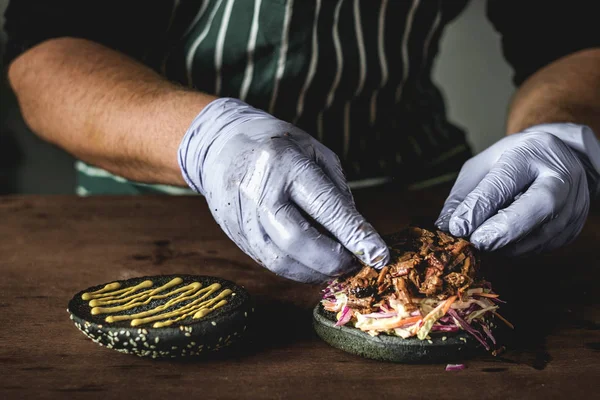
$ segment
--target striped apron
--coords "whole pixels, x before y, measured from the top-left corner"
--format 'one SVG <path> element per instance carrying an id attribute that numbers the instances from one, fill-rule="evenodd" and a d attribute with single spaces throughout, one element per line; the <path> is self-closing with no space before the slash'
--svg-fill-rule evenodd
<path id="1" fill-rule="evenodd" d="M 472 155 L 464 133 L 447 121 L 442 96 L 431 80 L 432 67 L 444 27 L 463 10 L 467 0 L 219 0 L 192 1 L 174 1 L 164 42 L 157 45 L 156 53 L 148 55 L 146 62 L 172 80 L 210 94 L 238 98 L 279 118 L 296 124 L 338 154 L 351 187 L 356 188 L 393 181 L 414 189 L 454 179 L 462 164 Z M 148 193 L 189 194 L 191 190 L 163 185 L 149 185 L 130 181 L 80 161 L 76 165 L 78 178 L 77 193 L 81 195 L 98 194 L 133 194 Z"/>

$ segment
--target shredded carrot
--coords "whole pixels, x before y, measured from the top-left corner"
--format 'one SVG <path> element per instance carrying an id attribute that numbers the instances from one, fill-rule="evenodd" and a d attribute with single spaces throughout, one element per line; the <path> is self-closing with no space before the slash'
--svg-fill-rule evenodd
<path id="1" fill-rule="evenodd" d="M 457 298 L 457 296 L 455 295 L 450 297 L 446 300 L 446 301 L 443 306 L 443 315 L 445 315 L 448 311 Z"/>
<path id="2" fill-rule="evenodd" d="M 501 320 L 508 326 L 512 329 L 514 329 L 514 325 L 507 320 L 499 314 L 495 312 L 492 313 Z"/>
<path id="3" fill-rule="evenodd" d="M 417 323 L 422 317 L 420 316 L 412 316 L 414 317 L 409 317 L 401 320 L 394 324 L 393 325 L 391 329 L 400 327 L 405 325 Z"/>
<path id="4" fill-rule="evenodd" d="M 474 293 L 473 296 L 477 296 L 491 298 L 498 298 L 499 296 L 498 294 L 488 293 Z"/>

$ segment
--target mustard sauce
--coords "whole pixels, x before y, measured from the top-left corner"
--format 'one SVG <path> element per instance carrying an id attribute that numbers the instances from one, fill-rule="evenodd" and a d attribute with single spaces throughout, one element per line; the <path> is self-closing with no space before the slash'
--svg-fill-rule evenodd
<path id="1" fill-rule="evenodd" d="M 137 294 L 133 294 L 126 297 L 120 298 L 115 298 L 107 297 L 98 299 L 90 300 L 89 305 L 94 307 L 115 304 L 124 303 L 129 304 L 136 301 L 141 301 L 145 300 L 150 296 L 152 296 L 165 290 L 180 284 L 184 281 L 180 278 L 175 278 L 163 286 L 154 289 L 150 289 Z M 185 290 L 182 288 L 177 290 L 180 291 Z M 176 292 L 172 292 L 173 295 Z"/>
<path id="2" fill-rule="evenodd" d="M 105 289 L 111 285 L 115 285 L 116 288 L 120 287 L 120 283 L 115 283 L 107 285 L 99 291 L 94 292 L 90 293 L 85 293 L 82 295 L 82 299 L 85 300 L 100 298 L 120 298 L 128 295 L 135 292 L 140 289 L 151 287 L 153 285 L 152 281 L 147 280 L 137 285 L 130 288 L 126 288 L 118 290 L 112 291 L 106 291 Z"/>
<path id="3" fill-rule="evenodd" d="M 109 315 L 104 319 L 108 323 L 130 320 L 130 326 L 138 326 L 154 322 L 153 327 L 157 328 L 169 326 L 186 318 L 199 319 L 204 317 L 214 310 L 227 304 L 226 298 L 234 293 L 229 289 L 225 289 L 212 298 L 210 297 L 222 288 L 220 283 L 214 283 L 204 288 L 200 282 L 195 282 L 176 288 L 183 283 L 183 279 L 178 277 L 161 286 L 149 290 L 154 284 L 151 280 L 144 281 L 134 286 L 122 288 L 120 283 L 116 282 L 105 285 L 101 290 L 82 294 L 82 300 L 90 300 L 88 304 L 91 308 L 92 315 L 117 313 L 146 305 L 152 301 L 170 298 L 165 302 L 151 309 L 142 312 L 125 315 Z M 178 309 L 168 312 L 164 312 L 175 305 L 187 301 L 191 301 Z"/>
<path id="4" fill-rule="evenodd" d="M 120 288 L 120 283 L 116 282 L 115 283 L 111 283 L 106 285 L 102 289 L 89 293 L 85 293 L 81 296 L 83 300 L 88 300 L 94 297 L 91 296 L 104 293 L 108 291 L 112 291 Z"/>

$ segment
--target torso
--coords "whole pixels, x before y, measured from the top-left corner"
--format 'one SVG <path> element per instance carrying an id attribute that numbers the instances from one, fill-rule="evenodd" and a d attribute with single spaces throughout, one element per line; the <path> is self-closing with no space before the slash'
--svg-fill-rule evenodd
<path id="1" fill-rule="evenodd" d="M 196 2 L 181 0 L 174 3 L 166 44 L 157 48 L 157 53 L 149 56 L 155 68 L 173 80 L 216 95 L 239 98 L 282 119 L 296 124 L 337 153 L 341 160 L 348 179 L 356 187 L 392 179 L 410 185 L 420 185 L 453 178 L 470 153 L 463 132 L 447 122 L 441 95 L 430 79 L 432 66 L 444 26 L 462 11 L 468 0 L 368 0 L 211 0 Z M 176 194 L 187 191 L 121 182 L 114 182 L 129 186 L 127 192 L 158 191 Z M 104 174 L 80 163 L 79 173 Z M 92 182 L 84 176 L 88 193 L 95 193 Z M 112 179 L 107 175 L 105 184 Z"/>

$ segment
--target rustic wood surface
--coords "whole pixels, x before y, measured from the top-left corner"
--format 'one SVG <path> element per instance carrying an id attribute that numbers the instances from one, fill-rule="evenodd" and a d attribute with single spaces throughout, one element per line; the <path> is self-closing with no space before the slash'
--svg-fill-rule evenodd
<path id="1" fill-rule="evenodd" d="M 330 347 L 313 334 L 310 311 L 319 299 L 319 287 L 295 283 L 276 276 L 256 265 L 230 242 L 213 221 L 202 197 L 111 197 L 27 196 L 0 198 L 0 398 L 178 398 L 376 398 L 580 398 L 598 395 L 600 371 L 600 313 L 598 283 L 599 273 L 600 219 L 597 204 L 581 236 L 571 245 L 552 254 L 511 261 L 498 255 L 485 257 L 486 273 L 502 296 L 509 301 L 505 311 L 517 326 L 511 347 L 500 357 L 484 356 L 465 361 L 466 370 L 445 373 L 445 365 L 400 365 L 367 360 Z M 237 352 L 197 362 L 154 361 L 117 353 L 92 343 L 73 326 L 66 311 L 67 302 L 78 290 L 104 282 L 144 275 L 175 273 L 206 274 L 230 279 L 246 287 L 258 303 L 259 324 L 247 346 Z M 358 207 L 382 233 L 389 233 L 411 222 L 423 223 L 437 215 L 448 187 L 409 194 L 386 190 L 356 192 Z"/>

